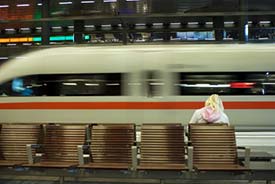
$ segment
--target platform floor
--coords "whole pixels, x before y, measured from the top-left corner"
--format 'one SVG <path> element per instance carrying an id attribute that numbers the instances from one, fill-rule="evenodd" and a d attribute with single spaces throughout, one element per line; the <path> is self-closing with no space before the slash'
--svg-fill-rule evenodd
<path id="1" fill-rule="evenodd" d="M 220 184 L 266 184 L 266 181 L 255 181 L 251 182 L 245 181 L 183 181 L 181 184 Z M 39 181 L 21 180 L 17 180 L 19 181 L 13 180 L 0 180 L 0 184 L 58 184 L 61 182 L 57 181 Z M 128 184 L 124 182 L 120 183 L 114 182 L 116 183 L 104 183 L 86 182 L 78 182 L 68 181 L 64 181 L 64 184 Z M 133 182 L 130 184 L 151 184 L 149 183 L 137 183 Z M 271 184 L 275 184 L 275 180 L 274 182 L 273 180 Z M 165 183 L 168 184 L 176 184 L 174 183 Z M 152 182 L 152 184 L 157 184 L 153 182 Z M 180 183 L 175 183 L 178 184 Z"/>

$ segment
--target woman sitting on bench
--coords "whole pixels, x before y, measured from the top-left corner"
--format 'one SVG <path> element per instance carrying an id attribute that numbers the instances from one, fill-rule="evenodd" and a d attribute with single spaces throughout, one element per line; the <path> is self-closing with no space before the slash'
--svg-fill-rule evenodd
<path id="1" fill-rule="evenodd" d="M 189 123 L 224 123 L 229 124 L 229 120 L 227 115 L 224 113 L 224 109 L 222 101 L 219 96 L 220 95 L 214 94 L 207 99 L 205 103 L 205 107 L 202 108 L 195 111 Z"/>

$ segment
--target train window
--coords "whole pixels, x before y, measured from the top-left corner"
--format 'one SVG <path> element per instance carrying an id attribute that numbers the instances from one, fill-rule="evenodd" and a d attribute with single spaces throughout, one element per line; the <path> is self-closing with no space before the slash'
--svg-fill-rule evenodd
<path id="1" fill-rule="evenodd" d="M 9 91 L 8 96 L 118 96 L 122 95 L 122 74 L 118 73 L 109 73 L 107 74 L 69 74 L 41 75 L 29 76 L 15 79 L 10 82 L 11 85 L 6 86 L 6 91 Z"/>
<path id="2" fill-rule="evenodd" d="M 218 72 L 212 72 L 210 73 L 179 73 L 179 81 L 175 85 L 178 89 L 181 95 L 209 95 L 214 93 L 222 95 L 275 95 L 275 72 L 222 72 L 224 73 Z"/>

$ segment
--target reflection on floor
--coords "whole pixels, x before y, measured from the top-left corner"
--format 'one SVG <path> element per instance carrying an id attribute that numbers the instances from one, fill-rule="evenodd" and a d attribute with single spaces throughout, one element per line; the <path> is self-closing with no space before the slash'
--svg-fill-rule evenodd
<path id="1" fill-rule="evenodd" d="M 251 182 L 247 181 L 194 181 L 183 181 L 180 183 L 168 183 L 171 184 L 266 184 L 266 181 L 255 181 Z M 37 181 L 23 180 L 19 181 L 13 180 L 0 180 L 0 184 L 58 184 L 61 182 L 57 181 Z M 68 181 L 64 181 L 64 184 L 126 184 L 125 182 L 119 183 L 104 183 L 86 182 L 78 182 Z M 149 183 L 139 183 L 139 182 L 135 184 L 151 184 Z M 275 180 L 274 182 L 273 180 L 271 184 L 275 184 Z M 156 183 L 151 183 L 154 184 L 158 184 Z"/>

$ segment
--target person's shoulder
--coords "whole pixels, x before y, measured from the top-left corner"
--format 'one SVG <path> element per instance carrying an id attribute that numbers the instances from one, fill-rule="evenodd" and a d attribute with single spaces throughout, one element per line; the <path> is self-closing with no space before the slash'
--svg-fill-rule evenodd
<path id="1" fill-rule="evenodd" d="M 195 112 L 201 112 L 205 109 L 203 108 L 199 108 L 201 109 L 196 109 Z"/>

